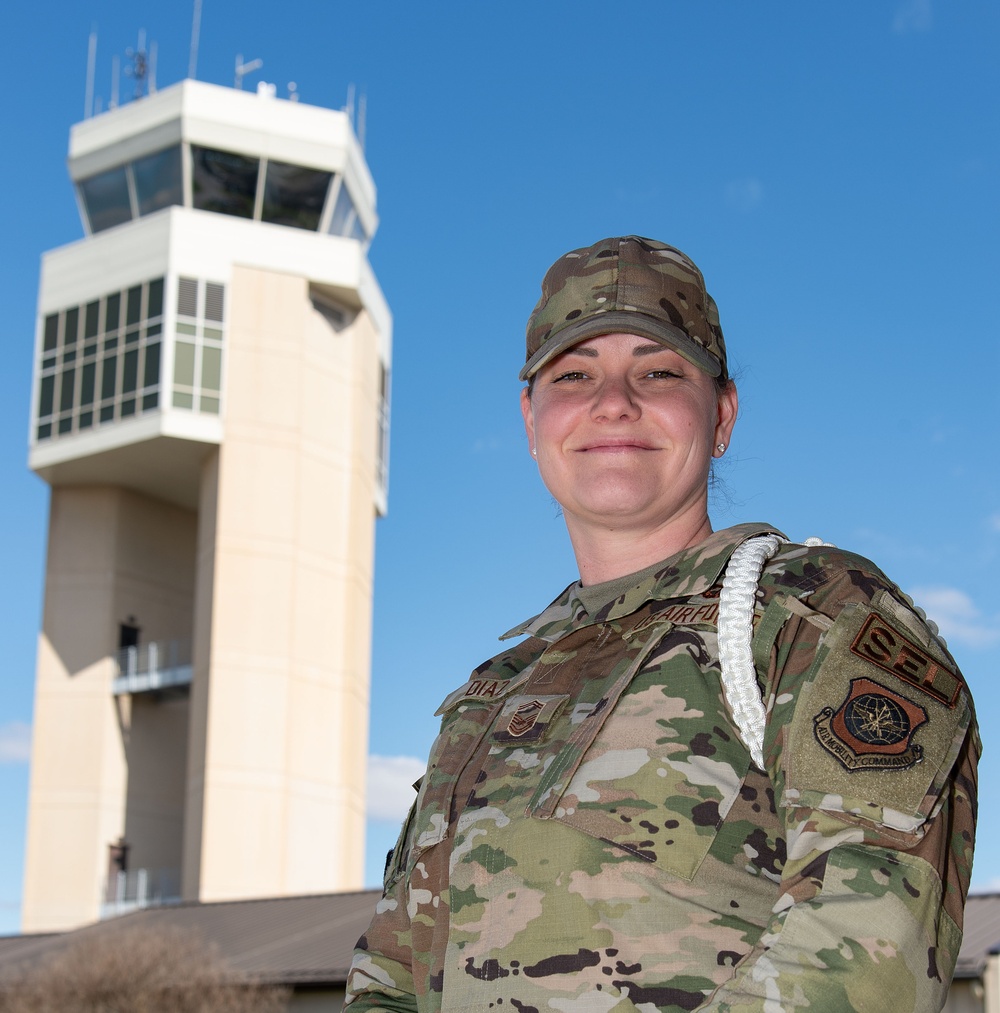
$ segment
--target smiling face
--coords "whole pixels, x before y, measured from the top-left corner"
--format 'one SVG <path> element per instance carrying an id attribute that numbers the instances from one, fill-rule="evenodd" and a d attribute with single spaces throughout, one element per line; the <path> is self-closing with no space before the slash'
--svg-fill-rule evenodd
<path id="1" fill-rule="evenodd" d="M 522 391 L 522 409 L 530 447 L 534 449 L 543 482 L 562 507 L 572 539 L 600 536 L 602 532 L 630 532 L 639 538 L 668 533 L 700 539 L 710 530 L 707 513 L 707 487 L 710 462 L 720 442 L 728 445 L 738 406 L 733 384 L 721 391 L 712 378 L 668 347 L 632 334 L 609 334 L 587 340 L 559 355 L 536 374 L 532 392 Z"/>

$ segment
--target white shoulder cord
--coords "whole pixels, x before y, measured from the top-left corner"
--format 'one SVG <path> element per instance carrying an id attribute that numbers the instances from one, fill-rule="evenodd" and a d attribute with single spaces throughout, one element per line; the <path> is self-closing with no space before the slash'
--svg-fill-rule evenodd
<path id="1" fill-rule="evenodd" d="M 774 534 L 747 539 L 733 552 L 724 575 L 720 597 L 718 628 L 718 641 L 722 685 L 725 698 L 741 737 L 757 766 L 764 770 L 763 747 L 766 713 L 757 681 L 751 646 L 753 628 L 752 621 L 757 585 L 764 565 L 785 540 Z"/>

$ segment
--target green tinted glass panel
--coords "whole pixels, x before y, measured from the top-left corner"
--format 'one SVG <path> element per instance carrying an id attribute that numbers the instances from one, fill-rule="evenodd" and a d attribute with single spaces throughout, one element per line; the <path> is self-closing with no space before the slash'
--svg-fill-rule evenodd
<path id="1" fill-rule="evenodd" d="M 157 343 L 146 345 L 145 354 L 143 376 L 143 387 L 147 387 L 155 386 L 159 383 L 160 363 L 160 353 L 161 345 Z"/>
<path id="2" fill-rule="evenodd" d="M 51 437 L 52 429 L 51 423 L 46 423 L 39 426 L 37 432 L 37 439 L 46 439 Z"/>
<path id="3" fill-rule="evenodd" d="M 122 401 L 121 406 L 120 413 L 122 417 L 125 417 L 134 415 L 136 410 L 136 402 L 134 398 L 127 398 Z"/>
<path id="4" fill-rule="evenodd" d="M 85 309 L 85 317 L 84 334 L 85 338 L 91 338 L 97 335 L 98 331 L 99 305 L 99 301 L 88 303 Z"/>
<path id="5" fill-rule="evenodd" d="M 54 406 L 55 377 L 51 375 L 42 377 L 40 384 L 38 413 L 39 417 L 46 417 L 52 414 Z"/>
<path id="6" fill-rule="evenodd" d="M 60 411 L 68 411 L 73 408 L 74 400 L 75 369 L 70 368 L 63 371 L 61 379 L 60 397 L 59 402 Z"/>
<path id="7" fill-rule="evenodd" d="M 90 428 L 93 424 L 93 411 L 82 411 L 79 416 L 78 423 L 78 427 L 81 429 Z"/>
<path id="8" fill-rule="evenodd" d="M 154 392 L 144 395 L 142 399 L 142 410 L 145 411 L 155 409 L 158 405 L 158 392 Z"/>
<path id="9" fill-rule="evenodd" d="M 189 343 L 178 341 L 175 346 L 175 357 L 174 382 L 179 385 L 186 386 L 194 386 L 195 345 Z"/>
<path id="10" fill-rule="evenodd" d="M 202 349 L 202 368 L 201 385 L 204 389 L 217 392 L 221 390 L 221 349 L 207 346 Z"/>
<path id="11" fill-rule="evenodd" d="M 138 375 L 138 349 L 131 349 L 125 353 L 124 358 L 122 387 L 123 393 L 132 393 L 136 390 Z"/>
<path id="12" fill-rule="evenodd" d="M 173 403 L 175 407 L 186 408 L 193 408 L 193 396 L 189 393 L 179 392 L 175 392 L 173 396 Z"/>
<path id="13" fill-rule="evenodd" d="M 55 349 L 57 345 L 59 316 L 58 314 L 52 314 L 45 317 L 43 337 L 43 350 L 47 352 Z"/>
<path id="14" fill-rule="evenodd" d="M 102 373 L 101 396 L 103 401 L 114 397 L 115 393 L 117 369 L 117 358 L 113 355 L 103 360 Z M 101 417 L 103 422 L 105 420 L 103 410 Z"/>
<path id="15" fill-rule="evenodd" d="M 220 403 L 218 398 L 203 396 L 200 399 L 200 410 L 207 413 L 218 414 L 220 409 Z"/>
<path id="16" fill-rule="evenodd" d="M 63 346 L 73 346 L 77 341 L 79 328 L 79 309 L 75 307 L 66 311 Z"/>
<path id="17" fill-rule="evenodd" d="M 161 278 L 153 280 L 149 283 L 148 292 L 148 306 L 146 315 L 149 320 L 161 316 L 163 309 L 164 280 Z"/>
<path id="18" fill-rule="evenodd" d="M 132 325 L 137 324 L 141 317 L 141 306 L 142 286 L 134 286 L 128 290 L 127 294 L 126 315 L 126 325 Z"/>
<path id="19" fill-rule="evenodd" d="M 81 381 L 80 404 L 83 406 L 90 406 L 93 402 L 95 390 L 96 370 L 96 363 L 90 362 L 82 366 L 81 375 Z"/>
<path id="20" fill-rule="evenodd" d="M 119 327 L 121 298 L 120 293 L 115 293 L 108 296 L 106 301 L 105 334 L 115 330 Z"/>

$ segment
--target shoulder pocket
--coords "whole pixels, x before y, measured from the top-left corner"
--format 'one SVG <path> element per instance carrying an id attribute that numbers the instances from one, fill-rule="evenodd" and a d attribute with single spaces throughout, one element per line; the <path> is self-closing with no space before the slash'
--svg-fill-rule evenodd
<path id="1" fill-rule="evenodd" d="M 936 641 L 914 616 L 905 626 L 897 613 L 884 607 L 847 604 L 819 647 L 798 702 L 787 748 L 785 789 L 781 804 L 855 814 L 901 832 L 917 832 L 937 808 L 941 789 L 953 767 L 971 720 L 971 708 L 960 674 Z"/>

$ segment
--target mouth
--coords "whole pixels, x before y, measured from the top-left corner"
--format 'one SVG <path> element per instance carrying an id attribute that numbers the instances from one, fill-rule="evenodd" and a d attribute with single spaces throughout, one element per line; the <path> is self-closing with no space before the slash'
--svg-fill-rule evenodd
<path id="1" fill-rule="evenodd" d="M 624 453 L 636 451 L 653 451 L 657 449 L 655 446 L 645 441 L 632 438 L 602 438 L 601 440 L 586 444 L 578 448 L 578 452 L 585 453 Z"/>

